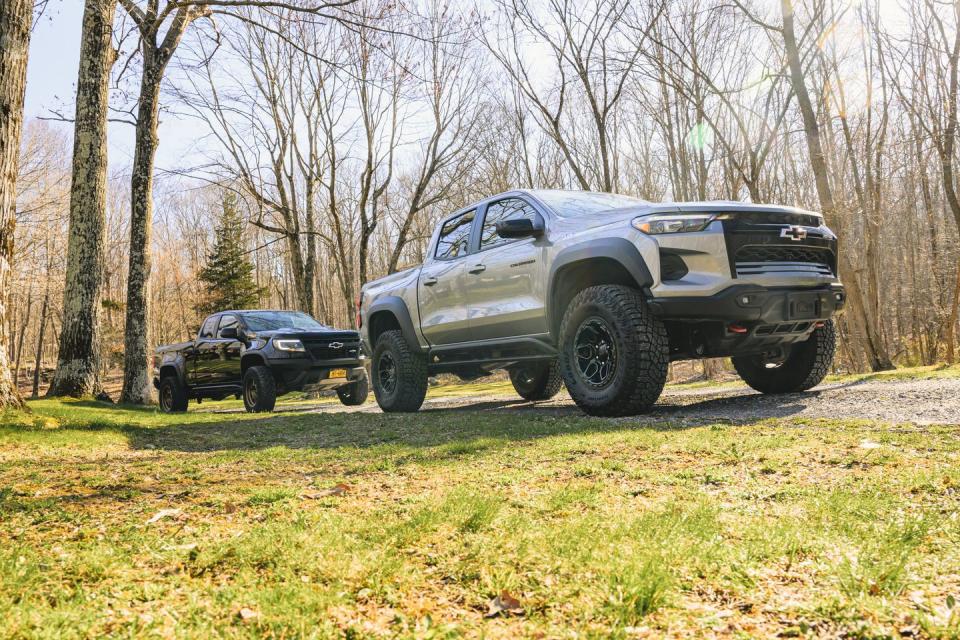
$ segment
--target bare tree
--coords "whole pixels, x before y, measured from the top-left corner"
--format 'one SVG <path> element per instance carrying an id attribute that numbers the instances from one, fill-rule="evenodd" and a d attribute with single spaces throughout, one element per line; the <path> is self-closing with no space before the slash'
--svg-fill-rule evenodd
<path id="1" fill-rule="evenodd" d="M 24 407 L 10 372 L 7 341 L 7 302 L 14 250 L 14 235 L 16 227 L 16 191 L 27 65 L 33 10 L 33 0 L 6 0 L 0 4 L 0 101 L 0 409 Z"/>
<path id="2" fill-rule="evenodd" d="M 104 237 L 106 218 L 107 142 L 108 93 L 111 69 L 116 56 L 110 40 L 117 0 L 87 0 L 84 11 L 77 88 L 70 204 L 70 217 L 66 280 L 63 305 L 64 321 L 61 334 L 57 366 L 48 396 L 80 396 L 97 392 L 99 385 L 99 339 L 104 261 Z"/>
<path id="3" fill-rule="evenodd" d="M 149 370 L 150 336 L 149 310 L 150 244 L 154 161 L 159 140 L 157 133 L 161 85 L 167 67 L 189 26 L 198 19 L 219 14 L 236 16 L 235 10 L 253 6 L 265 8 L 278 7 L 326 15 L 323 10 L 350 4 L 352 0 L 295 3 L 265 0 L 147 0 L 142 7 L 134 0 L 120 0 L 121 5 L 139 29 L 141 63 L 140 88 L 136 111 L 135 151 L 131 177 L 131 215 L 125 339 L 124 380 L 120 401 L 135 404 L 145 404 L 152 401 Z"/>

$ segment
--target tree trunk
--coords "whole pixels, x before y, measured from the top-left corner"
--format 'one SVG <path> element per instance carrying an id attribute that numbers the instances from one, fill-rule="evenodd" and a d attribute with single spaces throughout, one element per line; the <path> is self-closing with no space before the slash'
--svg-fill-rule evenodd
<path id="1" fill-rule="evenodd" d="M 124 378 L 120 402 L 132 404 L 149 404 L 152 400 L 150 377 L 150 349 L 149 304 L 150 248 L 152 220 L 152 192 L 154 160 L 158 141 L 157 135 L 160 79 L 162 68 L 158 70 L 152 56 L 145 52 L 144 70 L 142 78 L 136 129 L 135 150 L 131 181 L 131 220 L 125 337 Z"/>
<path id="2" fill-rule="evenodd" d="M 35 398 L 39 396 L 40 369 L 41 369 L 43 349 L 49 300 L 49 291 L 46 291 L 44 297 L 41 309 L 36 350 L 31 397 Z"/>
<path id="3" fill-rule="evenodd" d="M 818 120 L 806 86 L 803 68 L 794 28 L 793 4 L 791 0 L 780 0 L 783 19 L 783 35 L 791 82 L 802 117 L 805 135 L 817 192 L 824 215 L 831 221 L 837 213 L 829 179 L 829 168 L 823 147 Z M 841 251 L 838 261 L 852 311 L 856 314 L 860 314 L 865 333 L 868 360 L 873 371 L 890 370 L 894 367 L 883 345 L 875 320 L 865 309 L 865 298 L 857 278 L 857 274 L 847 254 Z"/>
<path id="4" fill-rule="evenodd" d="M 110 41 L 117 0 L 87 0 L 84 12 L 80 61 L 78 76 L 66 276 L 63 307 L 64 315 L 57 366 L 48 396 L 81 396 L 96 393 L 99 387 L 99 352 L 98 347 L 103 277 L 105 262 L 108 92 L 111 68 L 116 56 Z"/>
<path id="5" fill-rule="evenodd" d="M 16 192 L 28 54 L 33 14 L 33 0 L 1 0 L 0 5 L 0 410 L 7 408 L 20 408 L 24 406 L 11 375 L 7 354 L 7 304 L 14 251 L 14 235 L 16 223 Z"/>
<path id="6" fill-rule="evenodd" d="M 19 336 L 17 342 L 15 358 L 15 363 L 13 373 L 13 381 L 15 386 L 19 387 L 19 374 L 21 366 L 23 349 L 26 332 L 29 322 L 33 305 L 33 282 L 31 279 L 31 285 L 28 293 L 23 323 L 20 329 Z"/>

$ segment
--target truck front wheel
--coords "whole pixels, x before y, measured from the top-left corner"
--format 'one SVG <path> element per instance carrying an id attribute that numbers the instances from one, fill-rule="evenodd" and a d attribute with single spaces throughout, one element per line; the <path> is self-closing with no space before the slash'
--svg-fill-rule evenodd
<path id="1" fill-rule="evenodd" d="M 188 405 L 188 397 L 187 392 L 179 378 L 174 375 L 166 375 L 160 380 L 159 391 L 159 404 L 160 408 L 163 413 L 174 413 L 187 411 Z"/>
<path id="2" fill-rule="evenodd" d="M 576 404 L 587 414 L 599 416 L 619 416 L 636 414 L 649 409 L 659 397 L 665 384 L 669 361 L 668 338 L 664 325 L 652 315 L 641 292 L 629 287 L 617 285 L 603 285 L 585 288 L 569 304 L 561 325 L 561 348 L 560 369 L 567 389 Z"/>
<path id="3" fill-rule="evenodd" d="M 375 397 L 381 409 L 386 412 L 416 412 L 421 406 L 426 394 L 428 383 L 427 360 L 420 354 L 413 351 L 399 330 L 390 330 L 381 334 L 377 340 L 373 353 L 371 372 Z"/>
<path id="4" fill-rule="evenodd" d="M 336 389 L 337 394 L 342 404 L 346 406 L 357 406 L 361 405 L 366 401 L 369 392 L 368 387 L 368 382 L 365 375 L 348 385 Z"/>
<path id="5" fill-rule="evenodd" d="M 835 326 L 832 320 L 828 320 L 821 326 L 815 329 L 806 341 L 787 346 L 781 357 L 771 358 L 760 355 L 733 357 L 732 362 L 736 371 L 744 382 L 754 389 L 766 394 L 790 393 L 806 391 L 820 383 L 828 373 L 834 354 L 836 342 Z"/>
<path id="6" fill-rule="evenodd" d="M 265 366 L 258 365 L 249 367 L 243 376 L 243 398 L 246 411 L 254 413 L 274 411 L 277 394 L 275 379 L 270 369 Z"/>
<path id="7" fill-rule="evenodd" d="M 531 363 L 517 366 L 510 369 L 510 379 L 518 395 L 529 401 L 547 400 L 555 396 L 563 385 L 563 381 L 558 362 L 554 360 L 547 363 Z"/>

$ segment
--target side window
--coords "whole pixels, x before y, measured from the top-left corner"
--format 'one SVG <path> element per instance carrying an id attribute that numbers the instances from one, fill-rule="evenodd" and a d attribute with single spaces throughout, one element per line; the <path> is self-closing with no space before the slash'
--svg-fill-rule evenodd
<path id="1" fill-rule="evenodd" d="M 218 338 L 223 338 L 222 333 L 225 328 L 238 326 L 238 320 L 236 316 L 232 315 L 225 315 L 221 317 L 221 318 L 217 335 Z"/>
<path id="2" fill-rule="evenodd" d="M 468 252 L 471 228 L 477 211 L 473 210 L 446 221 L 442 226 L 435 253 L 435 258 L 443 260 L 456 258 L 464 255 Z"/>
<path id="3" fill-rule="evenodd" d="M 219 318 L 216 316 L 210 316 L 204 323 L 200 331 L 199 338 L 213 338 L 216 331 L 217 323 Z"/>
<path id="4" fill-rule="evenodd" d="M 529 203 L 517 198 L 509 198 L 488 204 L 481 233 L 480 250 L 486 249 L 508 243 L 514 240 L 507 238 L 501 238 L 496 231 L 496 225 L 499 221 L 520 218 L 536 219 L 536 211 Z"/>

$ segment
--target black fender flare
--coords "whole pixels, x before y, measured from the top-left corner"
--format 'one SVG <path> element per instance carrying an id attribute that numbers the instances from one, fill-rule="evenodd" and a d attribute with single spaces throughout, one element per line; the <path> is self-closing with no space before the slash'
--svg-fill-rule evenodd
<path id="1" fill-rule="evenodd" d="M 172 372 L 175 377 L 186 387 L 187 380 L 185 367 L 186 363 L 182 355 L 178 355 L 175 360 L 162 363 L 158 370 L 155 380 L 155 384 L 158 388 L 160 381 L 164 378 L 166 373 Z"/>
<path id="2" fill-rule="evenodd" d="M 599 259 L 610 259 L 620 264 L 631 276 L 640 289 L 645 289 L 653 285 L 653 278 L 647 265 L 637 246 L 626 238 L 601 238 L 582 242 L 561 250 L 551 264 L 548 282 L 547 297 L 549 313 L 547 326 L 554 327 L 555 321 L 554 314 L 564 312 L 554 309 L 554 302 L 557 298 L 555 289 L 559 273 L 564 268 L 576 263 Z"/>
<path id="3" fill-rule="evenodd" d="M 269 367 L 269 361 L 262 353 L 258 351 L 246 352 L 241 355 L 241 368 L 244 373 L 251 366 L 265 366 Z"/>
<path id="4" fill-rule="evenodd" d="M 404 338 L 412 349 L 418 352 L 422 351 L 409 310 L 403 299 L 397 296 L 385 296 L 376 300 L 367 310 L 368 334 L 372 326 L 375 315 L 382 312 L 388 312 L 394 317 L 399 325 Z M 370 335 L 371 344 L 369 346 L 372 350 L 375 346 L 374 336 Z"/>

